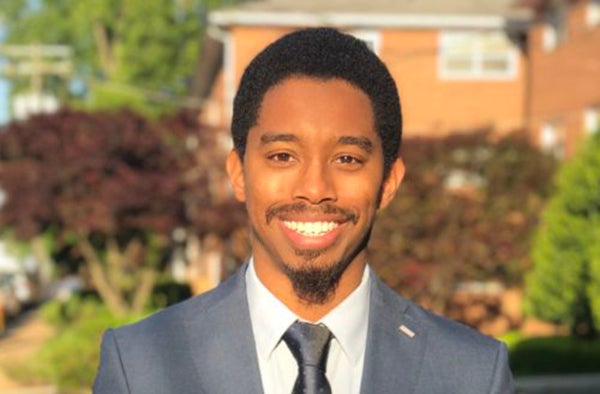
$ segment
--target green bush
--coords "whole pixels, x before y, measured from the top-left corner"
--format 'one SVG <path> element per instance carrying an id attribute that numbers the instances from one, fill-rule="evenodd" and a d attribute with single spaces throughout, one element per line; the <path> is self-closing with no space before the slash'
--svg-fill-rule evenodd
<path id="1" fill-rule="evenodd" d="M 158 310 L 182 301 L 192 296 L 191 288 L 188 285 L 174 282 L 169 277 L 161 277 L 155 285 L 149 303 L 149 308 L 152 310 Z"/>
<path id="2" fill-rule="evenodd" d="M 532 248 L 533 268 L 526 280 L 525 306 L 527 314 L 546 320 L 560 323 L 570 327 L 574 334 L 580 336 L 593 336 L 600 325 L 600 247 L 598 241 L 600 237 L 600 132 L 586 140 L 577 155 L 564 163 L 557 176 L 557 189 L 543 214 L 543 220 Z"/>
<path id="3" fill-rule="evenodd" d="M 116 318 L 112 316 L 108 309 L 93 297 L 72 297 L 68 302 L 51 301 L 43 307 L 42 314 L 56 329 L 56 335 L 49 339 L 26 363 L 9 367 L 9 373 L 17 380 L 28 383 L 40 382 L 51 383 L 60 388 L 62 392 L 76 391 L 84 387 L 88 388 L 92 385 L 99 359 L 99 346 L 102 333 L 109 327 L 123 324 L 136 320 L 140 316 L 130 316 L 126 318 Z"/>
<path id="4" fill-rule="evenodd" d="M 55 327 L 57 334 L 45 343 L 35 355 L 21 365 L 9 366 L 9 373 L 20 381 L 30 383 L 51 383 L 60 388 L 62 393 L 91 387 L 98 365 L 101 336 L 106 329 L 138 320 L 142 315 L 132 315 L 121 318 L 114 317 L 94 292 L 87 292 L 72 297 L 66 301 L 51 301 L 43 306 L 41 312 L 43 318 Z M 161 278 L 154 289 L 149 306 L 146 310 L 147 314 L 187 298 L 191 295 L 189 287 Z"/>
<path id="5" fill-rule="evenodd" d="M 600 340 L 585 340 L 572 337 L 547 337 L 543 338 L 522 339 L 510 345 L 510 363 L 513 373 L 518 376 L 552 374 L 585 373 L 600 373 Z"/>

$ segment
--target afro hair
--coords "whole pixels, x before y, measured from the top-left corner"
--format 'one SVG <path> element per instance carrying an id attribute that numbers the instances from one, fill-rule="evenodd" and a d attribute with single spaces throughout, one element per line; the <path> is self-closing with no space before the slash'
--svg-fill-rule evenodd
<path id="1" fill-rule="evenodd" d="M 243 160 L 249 130 L 256 125 L 260 107 L 265 94 L 272 87 L 291 77 L 304 76 L 326 80 L 336 78 L 344 80 L 363 91 L 370 99 L 375 119 L 375 127 L 382 142 L 384 161 L 384 174 L 387 178 L 392 163 L 398 156 L 401 141 L 402 127 L 402 118 L 399 98 L 395 82 L 383 62 L 359 39 L 330 28 L 308 28 L 288 34 L 269 45 L 251 61 L 244 73 L 234 101 L 231 129 L 234 146 L 239 156 Z"/>

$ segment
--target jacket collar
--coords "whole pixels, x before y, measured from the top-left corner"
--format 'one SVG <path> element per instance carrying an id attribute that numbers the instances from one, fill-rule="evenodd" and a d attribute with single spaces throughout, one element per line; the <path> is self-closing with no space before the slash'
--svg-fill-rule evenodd
<path id="1" fill-rule="evenodd" d="M 365 361 L 361 386 L 361 393 L 390 393 L 394 392 L 411 393 L 415 391 L 425 352 L 427 337 L 427 332 L 420 322 L 412 316 L 410 303 L 385 285 L 373 274 L 371 285 L 371 301 Z"/>
<path id="2" fill-rule="evenodd" d="M 231 277 L 214 290 L 202 296 L 197 298 L 199 304 L 186 322 L 186 331 L 200 383 L 199 391 L 209 393 L 254 394 L 263 393 L 255 345 L 251 325 L 244 278 L 247 266 L 243 266 Z"/>

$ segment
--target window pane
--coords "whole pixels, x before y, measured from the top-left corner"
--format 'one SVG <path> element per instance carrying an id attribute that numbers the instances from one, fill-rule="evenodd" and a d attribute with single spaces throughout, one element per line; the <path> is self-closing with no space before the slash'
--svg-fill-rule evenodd
<path id="1" fill-rule="evenodd" d="M 467 58 L 457 56 L 447 59 L 445 64 L 447 69 L 453 72 L 458 72 L 462 71 L 467 72 L 471 71 L 473 68 L 473 61 L 471 58 Z"/>
<path id="2" fill-rule="evenodd" d="M 510 64 L 507 58 L 491 58 L 487 59 L 482 59 L 482 68 L 483 72 L 500 73 L 506 72 L 510 68 Z"/>

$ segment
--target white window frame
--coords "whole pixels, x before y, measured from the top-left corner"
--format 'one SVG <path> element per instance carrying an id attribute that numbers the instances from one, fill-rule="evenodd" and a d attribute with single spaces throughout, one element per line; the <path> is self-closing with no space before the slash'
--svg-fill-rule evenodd
<path id="1" fill-rule="evenodd" d="M 555 26 L 549 23 L 544 23 L 542 30 L 542 47 L 545 52 L 549 52 L 553 51 L 557 48 L 558 44 L 558 34 L 557 30 Z"/>
<path id="2" fill-rule="evenodd" d="M 376 30 L 364 29 L 358 30 L 352 30 L 348 32 L 351 35 L 366 43 L 371 50 L 378 56 L 380 56 L 381 44 L 381 36 L 380 32 Z"/>
<path id="3" fill-rule="evenodd" d="M 586 14 L 586 23 L 589 28 L 592 28 L 600 26 L 600 0 L 589 0 L 587 5 Z"/>
<path id="4" fill-rule="evenodd" d="M 565 137 L 562 122 L 556 121 L 548 121 L 541 125 L 539 140 L 540 148 L 545 152 L 553 154 L 556 158 L 564 158 L 565 154 Z"/>
<path id="5" fill-rule="evenodd" d="M 587 107 L 583 114 L 583 118 L 584 130 L 586 134 L 590 135 L 595 133 L 599 131 L 600 127 L 600 103 L 598 105 Z"/>
<path id="6" fill-rule="evenodd" d="M 493 53 L 491 52 L 485 53 L 482 48 L 483 42 L 477 42 L 477 36 L 481 37 L 488 34 L 506 34 L 501 30 L 480 31 L 468 30 L 449 30 L 440 32 L 439 37 L 438 66 L 438 76 L 443 80 L 512 80 L 516 78 L 518 71 L 519 52 L 515 45 L 509 42 L 509 48 L 505 51 Z M 473 36 L 475 45 L 473 52 L 463 54 L 472 61 L 473 67 L 467 71 L 460 71 L 449 69 L 446 62 L 453 56 L 459 56 L 450 47 L 452 40 L 459 36 L 466 36 Z M 493 57 L 500 58 L 507 61 L 508 66 L 505 71 L 495 72 L 484 70 L 483 65 L 485 60 Z"/>

